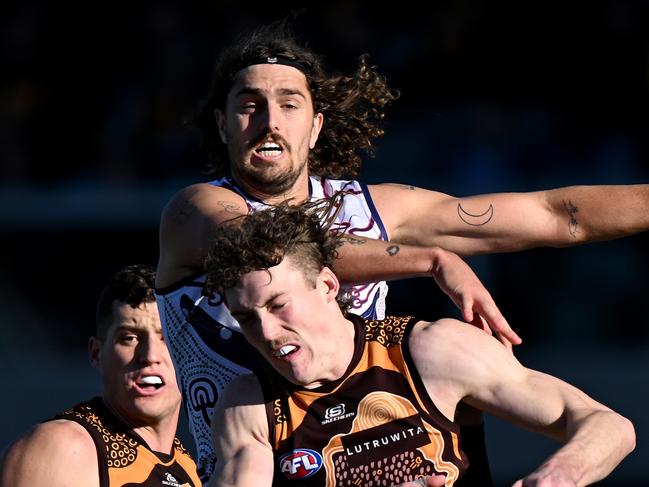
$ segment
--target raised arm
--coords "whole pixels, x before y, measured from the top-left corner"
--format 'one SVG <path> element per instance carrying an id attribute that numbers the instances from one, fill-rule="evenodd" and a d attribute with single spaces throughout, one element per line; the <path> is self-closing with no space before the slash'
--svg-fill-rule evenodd
<path id="1" fill-rule="evenodd" d="M 446 293 L 461 311 L 463 319 L 490 333 L 495 332 L 499 339 L 509 347 L 513 344 L 521 344 L 521 339 L 512 329 L 498 308 L 492 297 L 472 270 L 460 257 L 439 247 L 424 247 L 397 244 L 350 235 L 345 235 L 343 239 L 343 244 L 339 250 L 339 257 L 334 270 L 344 284 L 357 284 L 414 277 L 433 277 L 442 291 Z"/>
<path id="2" fill-rule="evenodd" d="M 271 486 L 273 478 L 273 452 L 268 440 L 269 435 L 264 403 L 260 385 L 254 375 L 246 375 L 237 378 L 227 387 L 222 399 L 218 401 L 212 423 L 212 441 L 216 454 L 216 469 L 209 482 L 209 487 L 258 487 Z"/>
<path id="3" fill-rule="evenodd" d="M 457 198 L 441 193 L 404 185 L 383 184 L 370 187 L 371 195 L 387 229 L 392 242 L 428 246 L 437 245 L 462 255 L 516 251 L 540 246 L 561 247 L 594 241 L 611 239 L 635 234 L 649 229 L 649 185 L 574 186 L 527 193 L 499 193 Z"/>
<path id="4" fill-rule="evenodd" d="M 531 430 L 556 439 L 565 443 L 535 471 L 517 483 L 516 487 L 541 485 L 548 486 L 587 485 L 603 478 L 610 473 L 635 446 L 635 434 L 632 424 L 626 419 L 574 387 L 556 378 L 524 367 L 495 340 L 455 320 L 442 320 L 434 324 L 419 323 L 413 331 L 409 343 L 413 358 L 431 396 L 442 412 L 452 419 L 458 401 L 463 400 L 473 406 Z"/>
<path id="5" fill-rule="evenodd" d="M 37 425 L 34 429 L 10 446 L 0 461 L 0 487 L 99 487 L 99 474 L 96 449 L 92 439 L 82 426 L 68 420 L 56 420 Z"/>

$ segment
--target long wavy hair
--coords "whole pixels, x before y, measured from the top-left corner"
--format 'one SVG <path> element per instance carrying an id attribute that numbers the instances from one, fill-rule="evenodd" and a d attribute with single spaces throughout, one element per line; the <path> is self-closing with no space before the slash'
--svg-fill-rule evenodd
<path id="1" fill-rule="evenodd" d="M 384 135 L 382 124 L 385 114 L 385 107 L 399 96 L 398 91 L 389 89 L 385 77 L 377 72 L 376 67 L 368 64 L 368 54 L 360 57 L 357 71 L 352 75 L 325 72 L 322 57 L 298 42 L 287 19 L 261 27 L 233 46 L 223 50 L 218 58 L 214 69 L 209 96 L 202 104 L 193 121 L 202 133 L 201 148 L 208 154 L 206 172 L 212 175 L 223 175 L 229 172 L 227 147 L 220 139 L 214 113 L 214 109 L 225 110 L 227 96 L 236 73 L 253 60 L 274 56 L 284 57 L 302 66 L 312 96 L 315 112 L 323 113 L 325 121 L 315 148 L 309 154 L 309 170 L 311 174 L 332 178 L 353 177 L 357 175 L 361 165 L 361 153 L 374 157 L 375 151 L 374 140 Z"/>

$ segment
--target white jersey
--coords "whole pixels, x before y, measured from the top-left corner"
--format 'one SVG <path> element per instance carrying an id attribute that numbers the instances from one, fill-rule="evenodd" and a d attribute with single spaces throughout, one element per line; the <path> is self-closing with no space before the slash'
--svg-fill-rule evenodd
<path id="1" fill-rule="evenodd" d="M 211 420 L 216 403 L 227 384 L 236 376 L 258 369 L 262 360 L 241 334 L 239 325 L 231 316 L 220 295 L 207 295 L 205 289 L 205 274 L 181 281 L 173 286 L 156 290 L 156 297 L 161 317 L 164 336 L 174 362 L 192 435 L 196 443 L 198 468 L 200 477 L 205 483 L 214 469 L 215 457 L 211 444 Z M 365 185 L 356 181 L 331 180 L 312 176 L 309 183 L 311 200 L 332 196 L 337 192 L 344 192 L 341 208 L 336 217 L 334 227 L 343 229 L 347 233 L 376 239 L 387 240 L 386 232 Z M 351 287 L 343 291 L 350 299 L 350 311 L 367 319 L 384 319 L 387 285 L 384 281 L 366 285 Z M 244 192 L 228 177 L 208 183 L 226 188 L 241 195 L 246 201 L 250 213 L 267 206 Z"/>

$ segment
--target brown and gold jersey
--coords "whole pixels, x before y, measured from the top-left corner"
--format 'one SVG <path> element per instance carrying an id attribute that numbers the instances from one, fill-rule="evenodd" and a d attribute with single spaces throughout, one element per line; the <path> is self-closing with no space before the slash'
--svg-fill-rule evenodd
<path id="1" fill-rule="evenodd" d="M 100 487 L 129 486 L 127 487 L 200 487 L 201 483 L 196 472 L 196 464 L 178 438 L 175 438 L 172 453 L 166 454 L 152 451 L 141 437 L 131 430 L 108 409 L 101 398 L 96 397 L 91 400 L 77 405 L 70 409 L 57 415 L 53 419 L 64 419 L 77 422 L 89 432 L 97 448 L 99 465 Z"/>
<path id="2" fill-rule="evenodd" d="M 367 321 L 357 317 L 349 317 L 356 327 L 355 352 L 350 365 L 342 378 L 316 389 L 307 390 L 296 387 L 270 375 L 263 384 L 275 461 L 274 486 L 389 486 L 433 474 L 446 474 L 446 486 L 453 486 L 467 469 L 468 461 L 463 451 L 459 426 L 440 413 L 428 395 L 408 352 L 407 337 L 416 321 L 411 317 L 391 317 L 378 321 Z"/>

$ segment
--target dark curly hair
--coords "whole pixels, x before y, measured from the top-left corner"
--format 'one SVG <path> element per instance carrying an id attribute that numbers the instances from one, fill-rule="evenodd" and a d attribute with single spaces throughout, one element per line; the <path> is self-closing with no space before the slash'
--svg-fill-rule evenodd
<path id="1" fill-rule="evenodd" d="M 122 268 L 112 276 L 99 295 L 96 308 L 96 337 L 103 341 L 112 323 L 112 305 L 114 301 L 127 304 L 134 308 L 138 307 L 143 303 L 155 302 L 155 270 L 152 266 L 136 264 Z"/>
<path id="2" fill-rule="evenodd" d="M 374 139 L 383 135 L 384 131 L 381 127 L 385 106 L 399 96 L 398 91 L 389 89 L 385 78 L 377 72 L 376 67 L 368 65 L 368 55 L 361 55 L 357 72 L 350 76 L 338 73 L 326 73 L 321 57 L 304 45 L 300 45 L 287 19 L 261 27 L 235 45 L 222 51 L 215 65 L 209 96 L 192 120 L 202 133 L 202 148 L 208 155 L 207 172 L 213 175 L 223 175 L 229 170 L 227 147 L 220 139 L 214 115 L 214 109 L 224 110 L 228 93 L 235 75 L 252 60 L 273 56 L 283 57 L 302 66 L 313 100 L 315 113 L 323 113 L 325 121 L 315 148 L 309 153 L 309 170 L 312 174 L 333 178 L 357 176 L 361 164 L 361 150 L 370 156 L 374 156 Z"/>
<path id="3" fill-rule="evenodd" d="M 308 281 L 314 285 L 317 276 L 323 267 L 332 267 L 337 254 L 337 248 L 340 244 L 340 232 L 331 230 L 331 223 L 339 206 L 338 196 L 294 206 L 286 202 L 234 219 L 230 224 L 219 226 L 203 265 L 207 276 L 207 291 L 220 293 L 235 286 L 244 274 L 258 270 L 266 270 L 280 264 L 285 257 L 290 256 L 294 264 L 303 271 Z"/>

